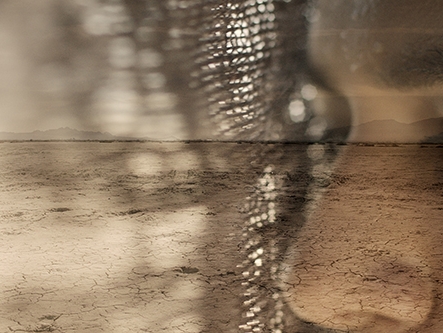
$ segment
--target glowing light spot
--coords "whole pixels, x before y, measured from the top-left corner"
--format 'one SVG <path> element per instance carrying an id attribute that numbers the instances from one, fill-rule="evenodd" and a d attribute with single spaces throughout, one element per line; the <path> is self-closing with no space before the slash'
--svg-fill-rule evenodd
<path id="1" fill-rule="evenodd" d="M 297 100 L 292 101 L 289 106 L 289 115 L 291 120 L 296 123 L 304 121 L 306 116 L 306 110 L 303 101 L 297 99 Z"/>
<path id="2" fill-rule="evenodd" d="M 309 85 L 304 85 L 302 89 L 301 88 L 301 93 L 304 100 L 310 101 L 316 98 L 318 93 L 316 87 L 312 85 L 308 84 Z"/>
<path id="3" fill-rule="evenodd" d="M 260 13 L 264 13 L 266 10 L 266 6 L 264 4 L 260 4 L 257 8 Z"/>
<path id="4" fill-rule="evenodd" d="M 307 135 L 314 139 L 319 139 L 323 136 L 325 131 L 327 127 L 327 123 L 326 121 L 323 117 L 319 117 L 319 116 L 314 118 L 310 121 L 309 126 L 306 132 Z"/>
<path id="5" fill-rule="evenodd" d="M 262 309 L 258 306 L 254 306 L 256 307 L 251 308 L 251 311 L 256 312 L 260 312 L 261 310 Z"/>
<path id="6" fill-rule="evenodd" d="M 252 259 L 254 259 L 258 258 L 258 254 L 255 252 L 254 252 L 248 256 Z"/>

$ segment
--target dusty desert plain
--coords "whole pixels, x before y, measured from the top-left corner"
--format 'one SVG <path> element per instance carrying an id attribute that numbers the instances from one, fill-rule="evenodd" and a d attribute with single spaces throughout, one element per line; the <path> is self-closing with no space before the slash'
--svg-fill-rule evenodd
<path id="1" fill-rule="evenodd" d="M 325 260 L 338 261 L 352 246 L 344 229 L 360 230 L 366 235 L 356 258 L 382 256 L 384 251 L 375 249 L 380 235 L 388 233 L 396 226 L 402 234 L 396 238 L 411 238 L 416 243 L 423 234 L 442 237 L 443 227 L 434 227 L 440 222 L 443 208 L 443 148 L 434 145 L 360 146 L 200 142 L 1 142 L 0 147 L 0 292 L 0 332 L 110 332 L 114 333 L 127 332 L 250 332 L 256 327 L 267 327 L 275 332 L 327 332 L 291 317 L 285 296 L 292 289 L 281 282 L 280 269 L 290 264 L 291 252 L 300 232 L 306 236 L 299 248 L 305 249 L 310 240 L 315 244 L 333 241 L 342 248 L 334 260 L 334 252 L 325 250 Z M 432 231 L 424 225 L 411 227 L 402 224 L 405 209 L 417 220 L 431 220 Z M 370 224 L 390 216 L 392 223 L 385 233 Z M 436 247 L 433 253 L 441 260 L 443 247 Z M 330 222 L 333 227 L 327 228 L 311 220 Z M 321 294 L 315 302 L 322 303 Z"/>

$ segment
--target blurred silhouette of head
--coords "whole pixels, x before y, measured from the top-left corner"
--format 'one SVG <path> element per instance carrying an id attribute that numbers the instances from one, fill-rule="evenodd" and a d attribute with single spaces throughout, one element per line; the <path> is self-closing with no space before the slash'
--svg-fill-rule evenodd
<path id="1" fill-rule="evenodd" d="M 338 205 L 326 193 L 318 210 L 309 217 L 292 249 L 287 280 L 291 294 L 289 302 L 294 312 L 301 318 L 325 328 L 342 332 L 440 332 L 443 326 L 443 306 L 440 299 L 442 274 L 441 269 L 441 220 L 430 205 L 423 207 L 414 206 L 414 198 L 428 202 L 441 202 L 440 191 L 417 190 L 400 185 L 422 172 L 416 167 L 425 154 L 411 148 L 407 157 L 393 157 L 393 165 L 387 165 L 378 176 L 393 179 L 391 186 L 375 181 L 362 184 L 349 184 L 349 196 Z M 436 0 L 420 1 L 410 0 L 317 0 L 310 3 L 307 45 L 307 59 L 313 83 L 319 93 L 310 103 L 315 112 L 323 115 L 345 106 L 351 111 L 353 126 L 378 119 L 390 119 L 406 123 L 443 115 L 443 20 L 443 2 Z M 337 159 L 336 168 L 355 166 L 362 175 L 382 160 L 376 157 L 366 165 L 357 162 L 350 148 Z M 423 181 L 426 189 L 442 180 L 441 170 L 434 157 L 428 176 Z M 349 139 L 358 141 L 369 136 L 376 141 L 380 129 L 371 133 L 363 133 L 355 126 Z M 357 201 L 369 192 L 380 197 L 361 202 Z M 397 199 L 404 196 L 412 199 L 410 206 Z M 339 206 L 341 219 L 331 218 Z M 346 102 L 339 104 L 332 102 L 338 95 Z M 386 175 L 397 170 L 390 178 Z"/>

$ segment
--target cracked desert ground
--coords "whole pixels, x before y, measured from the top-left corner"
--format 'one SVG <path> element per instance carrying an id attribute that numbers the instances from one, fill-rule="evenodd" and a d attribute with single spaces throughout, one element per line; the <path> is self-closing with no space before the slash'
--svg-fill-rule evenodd
<path id="1" fill-rule="evenodd" d="M 227 143 L 125 142 L 2 142 L 0 146 L 0 252 L 2 265 L 0 272 L 0 332 L 188 332 L 237 332 L 242 324 L 244 269 L 238 266 L 244 261 L 243 232 L 250 219 L 245 208 L 246 198 L 254 192 L 261 174 L 272 163 L 281 163 L 272 176 L 305 190 L 305 197 L 293 196 L 280 201 L 279 209 L 306 216 L 307 220 L 300 232 L 303 238 L 292 251 L 306 252 L 303 259 L 289 259 L 304 270 L 282 284 L 288 293 L 297 292 L 305 298 L 300 307 L 310 310 L 309 319 L 340 321 L 329 314 L 338 303 L 355 301 L 345 290 L 336 292 L 335 305 L 331 303 L 328 288 L 309 289 L 316 279 L 322 284 L 322 276 L 345 271 L 353 285 L 367 287 L 379 280 L 387 280 L 393 269 L 390 265 L 383 274 L 374 265 L 370 275 L 359 263 L 388 260 L 390 264 L 395 263 L 391 256 L 402 256 L 403 251 L 425 255 L 420 267 L 430 261 L 436 267 L 443 258 L 441 217 L 443 206 L 443 150 L 434 146 L 362 147 L 340 146 L 338 155 L 353 156 L 352 163 L 320 162 L 327 154 L 323 145 L 311 145 L 307 155 L 302 145 L 279 145 L 279 160 L 263 153 L 263 145 Z M 411 304 L 413 297 L 403 304 L 418 308 L 419 315 L 427 316 L 426 303 Z M 425 266 L 418 274 L 425 279 L 437 280 L 439 272 L 428 272 Z M 419 243 L 422 235 L 427 235 L 431 249 L 421 249 Z M 406 210 L 414 221 L 431 222 L 408 225 L 403 218 Z M 309 171 L 302 169 L 308 157 L 318 163 Z M 362 243 L 358 249 L 352 245 L 356 238 Z M 330 227 L 324 228 L 319 221 L 326 221 Z M 301 323 L 299 332 L 308 332 Z M 412 321 L 419 320 L 411 311 Z M 297 327 L 284 332 L 298 332 Z M 397 244 L 389 237 L 394 233 Z M 378 223 L 393 221 L 381 227 Z M 277 224 L 280 213 L 276 207 Z M 302 172 L 293 173 L 298 166 Z M 296 176 L 310 173 L 309 177 Z M 297 205 L 291 206 L 292 198 Z"/>

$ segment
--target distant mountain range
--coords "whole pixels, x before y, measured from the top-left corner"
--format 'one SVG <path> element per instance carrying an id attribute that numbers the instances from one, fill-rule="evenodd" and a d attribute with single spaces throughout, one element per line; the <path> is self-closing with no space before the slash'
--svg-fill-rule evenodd
<path id="1" fill-rule="evenodd" d="M 21 140 L 29 141 L 30 140 L 99 140 L 109 141 L 116 140 L 137 140 L 136 138 L 130 137 L 123 137 L 115 136 L 107 132 L 81 131 L 65 127 L 64 128 L 54 129 L 42 131 L 38 130 L 32 132 L 26 133 L 0 132 L 0 140 L 8 141 Z"/>
<path id="2" fill-rule="evenodd" d="M 398 122 L 394 120 L 376 120 L 353 127 L 347 127 L 331 129 L 327 135 L 327 139 L 332 141 L 336 138 L 342 138 L 344 133 L 354 131 L 358 131 L 358 142 L 385 142 L 408 143 L 443 143 L 443 117 L 435 118 L 423 120 L 408 124 Z"/>
<path id="3" fill-rule="evenodd" d="M 353 127 L 346 127 L 330 129 L 325 137 L 327 141 L 342 141 L 345 134 L 354 130 L 359 132 L 358 142 L 384 142 L 407 143 L 443 143 L 443 117 L 423 120 L 408 124 L 398 122 L 394 120 L 376 120 Z M 108 141 L 119 140 L 123 141 L 128 140 L 151 140 L 148 138 L 122 137 L 113 135 L 107 132 L 89 131 L 82 131 L 65 127 L 56 129 L 42 131 L 38 130 L 26 133 L 0 132 L 0 140 L 5 141 L 10 141 L 21 140 L 25 141 L 34 140 L 87 140 Z"/>

